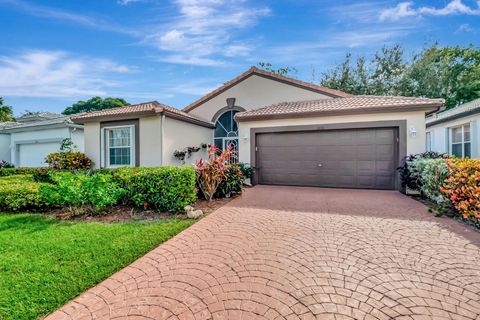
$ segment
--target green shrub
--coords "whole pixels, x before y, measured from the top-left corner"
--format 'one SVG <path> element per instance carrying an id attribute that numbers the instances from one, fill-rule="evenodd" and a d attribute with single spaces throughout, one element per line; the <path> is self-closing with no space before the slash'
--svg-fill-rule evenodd
<path id="1" fill-rule="evenodd" d="M 253 169 L 249 164 L 243 163 L 239 163 L 238 166 L 239 164 L 242 173 L 245 179 L 251 179 L 253 176 Z"/>
<path id="2" fill-rule="evenodd" d="M 58 152 L 52 153 L 47 156 L 45 160 L 49 167 L 56 170 L 88 170 L 92 168 L 93 163 L 91 159 L 81 152 L 68 151 L 66 152 Z"/>
<path id="3" fill-rule="evenodd" d="M 124 195 L 126 191 L 113 181 L 111 175 L 96 174 L 88 175 L 77 173 L 61 172 L 63 173 L 52 173 L 50 174 L 54 184 L 44 184 L 40 189 L 40 196 L 49 206 L 65 206 L 71 208 L 78 208 L 92 212 L 98 212 L 104 209 L 108 206 L 116 204 Z"/>
<path id="4" fill-rule="evenodd" d="M 229 197 L 233 194 L 237 193 L 241 193 L 243 189 L 243 185 L 245 178 L 242 171 L 241 166 L 237 164 L 228 165 L 225 169 L 224 174 L 224 178 L 218 187 L 214 197 L 218 198 L 222 198 Z"/>
<path id="5" fill-rule="evenodd" d="M 441 191 L 442 184 L 448 176 L 448 167 L 445 159 L 419 159 L 412 162 L 412 168 L 415 168 L 414 172 L 419 175 L 420 186 L 420 190 L 424 196 L 439 205 L 448 205 L 448 198 L 445 197 Z"/>
<path id="6" fill-rule="evenodd" d="M 402 185 L 402 187 L 407 187 L 412 190 L 421 190 L 421 178 L 415 166 L 417 161 L 423 159 L 446 159 L 449 157 L 448 154 L 429 151 L 422 153 L 413 155 L 409 155 L 404 158 L 404 164 L 400 167 L 397 168 L 400 174 Z"/>
<path id="7" fill-rule="evenodd" d="M 39 171 L 40 171 L 45 168 L 30 168 L 26 167 L 24 168 L 0 168 L 0 177 L 10 176 L 13 175 L 30 175 L 34 174 Z"/>
<path id="8" fill-rule="evenodd" d="M 119 168 L 111 171 L 115 179 L 121 186 L 127 190 L 125 198 L 127 201 L 141 208 L 152 208 L 160 211 L 177 212 L 183 212 L 185 206 L 192 204 L 196 199 L 196 195 L 195 170 L 191 167 L 182 166 L 180 167 L 166 166 L 163 167 Z"/>
<path id="9" fill-rule="evenodd" d="M 1 210 L 14 212 L 19 211 L 42 208 L 46 205 L 39 194 L 39 189 L 45 184 L 34 182 L 32 175 L 11 175 L 0 178 L 0 208 Z"/>
<path id="10" fill-rule="evenodd" d="M 33 180 L 37 182 L 53 183 L 53 180 L 51 174 L 51 170 L 47 168 L 39 168 L 39 170 L 33 173 Z"/>

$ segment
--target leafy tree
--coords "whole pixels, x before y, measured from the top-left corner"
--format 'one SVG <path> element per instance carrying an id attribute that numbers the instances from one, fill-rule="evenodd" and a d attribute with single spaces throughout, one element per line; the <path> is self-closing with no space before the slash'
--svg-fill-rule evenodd
<path id="1" fill-rule="evenodd" d="M 262 69 L 279 75 L 286 76 L 291 75 L 292 73 L 296 73 L 299 71 L 295 68 L 291 67 L 287 67 L 273 68 L 273 66 L 271 63 L 265 62 L 259 62 L 257 65 Z"/>
<path id="2" fill-rule="evenodd" d="M 354 94 L 393 95 L 412 96 L 434 98 L 444 98 L 446 101 L 445 105 L 450 108 L 462 103 L 467 102 L 480 97 L 480 49 L 471 46 L 467 47 L 440 47 L 436 44 L 424 49 L 420 53 L 414 54 L 412 59 L 406 59 L 402 47 L 398 44 L 391 47 L 384 47 L 368 61 L 362 56 L 353 61 L 350 52 L 346 54 L 344 61 L 338 64 L 331 70 L 323 74 L 320 83 L 325 86 Z"/>
<path id="3" fill-rule="evenodd" d="M 450 108 L 462 103 L 470 101 L 480 97 L 480 50 L 472 46 L 466 47 L 445 47 L 441 48 L 436 44 L 431 47 L 425 49 L 414 57 L 412 62 L 403 81 L 402 93 L 406 95 L 430 97 L 440 97 L 446 100 L 445 107 Z"/>
<path id="4" fill-rule="evenodd" d="M 100 97 L 94 97 L 86 101 L 79 101 L 71 106 L 67 107 L 62 113 L 66 115 L 69 115 L 78 113 L 83 112 L 96 111 L 124 106 L 130 104 L 123 99 L 119 98 L 107 98 L 103 99 Z"/>
<path id="5" fill-rule="evenodd" d="M 12 107 L 5 105 L 4 106 L 3 98 L 0 97 L 0 122 L 3 122 L 14 121 Z"/>

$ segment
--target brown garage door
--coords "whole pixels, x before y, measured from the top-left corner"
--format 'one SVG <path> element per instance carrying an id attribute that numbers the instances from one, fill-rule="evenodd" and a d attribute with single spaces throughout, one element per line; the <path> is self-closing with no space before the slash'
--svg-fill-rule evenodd
<path id="1" fill-rule="evenodd" d="M 260 133 L 256 136 L 257 154 L 256 164 L 259 183 L 264 184 L 310 186 L 383 189 L 395 189 L 395 178 L 396 128 L 373 128 L 371 129 L 335 130 L 321 131 Z"/>

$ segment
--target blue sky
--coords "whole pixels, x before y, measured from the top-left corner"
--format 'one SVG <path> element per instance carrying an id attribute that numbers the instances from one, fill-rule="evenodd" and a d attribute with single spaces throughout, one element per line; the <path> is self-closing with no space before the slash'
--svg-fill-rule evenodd
<path id="1" fill-rule="evenodd" d="M 64 1 L 0 0 L 0 93 L 18 116 L 25 110 L 58 112 L 80 99 L 87 99 L 94 95 L 121 97 L 132 103 L 155 100 L 180 108 L 239 74 L 260 61 L 267 61 L 279 67 L 288 66 L 297 68 L 296 78 L 317 82 L 320 74 L 342 59 L 347 51 L 360 55 L 370 55 L 382 46 L 401 42 L 407 52 L 418 51 L 425 45 L 437 41 L 442 45 L 480 45 L 480 2 L 467 0 L 411 1 L 283 0 L 92 0 Z"/>

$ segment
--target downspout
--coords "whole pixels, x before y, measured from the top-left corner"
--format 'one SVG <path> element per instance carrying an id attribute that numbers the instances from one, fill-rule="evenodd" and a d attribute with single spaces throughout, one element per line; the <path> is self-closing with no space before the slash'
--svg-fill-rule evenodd
<path id="1" fill-rule="evenodd" d="M 161 119 L 161 131 L 160 148 L 160 166 L 163 166 L 164 161 L 163 161 L 164 156 L 163 152 L 164 146 L 164 130 L 165 118 L 165 114 L 166 113 L 162 112 Z"/>

